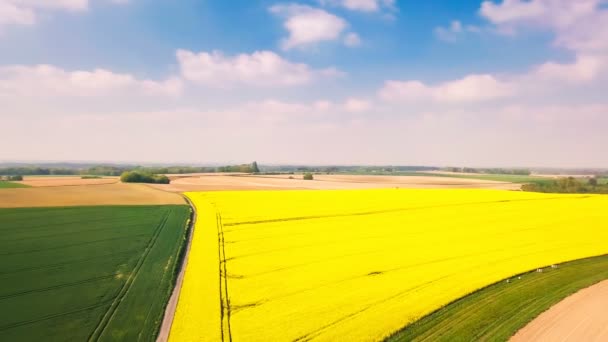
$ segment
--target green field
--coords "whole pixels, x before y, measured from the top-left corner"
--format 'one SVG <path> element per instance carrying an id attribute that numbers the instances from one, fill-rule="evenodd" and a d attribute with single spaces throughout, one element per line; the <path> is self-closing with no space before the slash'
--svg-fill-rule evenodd
<path id="1" fill-rule="evenodd" d="M 100 207 L 38 208 L 0 209 L 0 322 L 0 341 L 153 341 L 160 325 L 164 309 L 172 289 L 176 273 L 176 266 L 186 234 L 190 210 L 188 206 L 108 206 Z"/>
<path id="2" fill-rule="evenodd" d="M 28 186 L 20 183 L 16 183 L 7 181 L 0 181 L 0 189 L 9 188 L 26 188 L 30 186 Z"/>
<path id="3" fill-rule="evenodd" d="M 492 181 L 497 181 L 517 183 L 543 183 L 548 182 L 553 180 L 545 177 L 530 176 L 522 175 L 500 174 L 450 174 L 428 173 L 418 173 L 418 175 L 441 177 L 463 178 L 468 179 L 474 179 Z"/>
<path id="4" fill-rule="evenodd" d="M 506 341 L 520 329 L 541 313 L 568 296 L 582 289 L 608 278 L 608 255 L 569 262 L 561 265 L 557 269 L 545 268 L 542 273 L 532 272 L 521 275 L 521 280 L 517 276 L 510 279 L 509 284 L 505 281 L 492 285 L 454 302 L 407 327 L 387 340 L 392 342 L 397 341 Z"/>

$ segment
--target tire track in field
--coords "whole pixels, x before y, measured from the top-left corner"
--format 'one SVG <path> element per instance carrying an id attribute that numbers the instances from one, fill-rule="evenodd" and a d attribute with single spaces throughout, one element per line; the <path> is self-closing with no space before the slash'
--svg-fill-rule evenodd
<path id="1" fill-rule="evenodd" d="M 4 253 L 0 253 L 0 256 L 6 256 L 24 254 L 32 253 L 37 252 L 42 252 L 67 248 L 88 245 L 97 243 L 104 242 L 119 240 L 130 238 L 139 237 L 148 235 L 149 234 L 141 233 L 143 234 L 125 235 L 119 237 L 102 239 L 95 240 L 76 243 L 68 244 L 60 246 L 56 246 L 47 248 L 42 248 L 30 250 L 25 250 L 13 252 Z"/>
<path id="2" fill-rule="evenodd" d="M 0 276 L 10 275 L 17 273 L 38 270 L 57 268 L 65 266 L 70 265 L 81 263 L 86 263 L 86 262 L 98 259 L 103 259 L 109 257 L 119 256 L 131 254 L 137 251 L 139 249 L 132 249 L 127 251 L 98 255 L 92 257 L 81 259 L 72 260 L 60 263 L 42 265 L 38 266 L 28 267 L 24 268 L 14 269 L 7 271 L 0 272 Z"/>
<path id="3" fill-rule="evenodd" d="M 79 229 L 76 231 L 71 231 L 53 234 L 42 235 L 21 237 L 19 238 L 7 239 L 2 242 L 15 242 L 25 240 L 29 241 L 49 238 L 53 238 L 67 235 L 71 235 L 85 233 L 102 231 L 109 230 L 115 230 L 117 225 L 111 225 L 113 226 L 90 229 Z M 140 226 L 142 225 L 121 225 L 121 229 L 126 229 Z"/>
<path id="4" fill-rule="evenodd" d="M 169 266 L 172 264 L 173 258 L 177 256 L 180 245 L 179 243 L 175 243 L 176 246 L 173 251 L 169 255 L 167 262 L 164 267 L 162 276 L 158 282 L 156 289 L 156 293 L 159 293 L 159 289 L 161 288 L 166 277 L 170 270 L 173 271 L 173 269 Z M 142 328 L 138 334 L 137 340 L 140 341 L 143 332 L 146 326 L 151 314 L 154 303 L 155 302 L 151 301 L 147 311 L 146 316 L 142 325 Z M 176 213 L 172 210 L 169 215 L 175 214 Z M 161 315 L 161 325 L 162 323 L 162 317 Z M 178 237 L 175 239 L 177 240 L 180 238 Z"/>
<path id="5" fill-rule="evenodd" d="M 39 318 L 23 321 L 2 326 L 0 326 L 0 331 L 5 331 L 14 328 L 40 322 L 47 320 L 61 317 L 66 316 L 77 313 L 83 312 L 100 307 L 104 306 L 112 302 L 112 300 L 108 300 L 99 303 L 80 308 L 69 311 L 56 314 L 47 315 Z"/>
<path id="6" fill-rule="evenodd" d="M 220 325 L 222 341 L 227 341 L 232 342 L 231 329 L 231 324 L 230 320 L 231 314 L 230 299 L 228 291 L 228 278 L 226 257 L 225 248 L 223 227 L 221 214 L 216 209 L 216 224 L 218 232 L 218 242 L 220 285 L 220 310 L 221 314 Z"/>
<path id="7" fill-rule="evenodd" d="M 165 210 L 164 216 L 161 220 L 149 242 L 134 268 L 128 278 L 120 289 L 118 294 L 112 301 L 110 306 L 89 337 L 87 341 L 97 341 L 100 337 L 111 320 L 118 307 L 128 292 L 135 281 L 141 268 L 145 262 L 146 258 L 154 246 L 158 238 L 168 219 L 169 215 Z"/>
<path id="8" fill-rule="evenodd" d="M 16 292 L 10 294 L 4 295 L 0 295 L 0 300 L 8 299 L 25 295 L 32 293 L 44 292 L 57 289 L 80 285 L 89 283 L 93 283 L 102 280 L 114 278 L 117 275 L 113 274 L 108 275 L 100 276 L 85 279 L 83 280 L 72 282 L 46 287 L 24 291 Z"/>
<path id="9" fill-rule="evenodd" d="M 294 340 L 294 342 L 309 341 L 316 337 L 329 328 L 354 317 L 383 303 L 393 300 L 397 298 L 413 291 L 420 290 L 429 286 L 437 282 L 456 275 L 459 273 L 452 273 L 418 285 L 403 291 L 401 291 L 395 294 L 372 303 L 359 310 L 344 316 L 334 321 L 316 329 L 299 337 Z"/>
<path id="10" fill-rule="evenodd" d="M 498 200 L 463 203 L 451 203 L 438 205 L 414 207 L 398 208 L 379 210 L 373 210 L 350 213 L 345 213 L 318 215 L 314 215 L 294 217 L 260 220 L 236 222 L 224 224 L 227 227 L 246 225 L 254 225 L 268 223 L 310 220 L 319 219 L 335 218 L 357 216 L 364 216 L 389 213 L 418 210 L 442 208 L 471 206 L 487 204 L 520 202 L 537 201 L 556 200 L 565 199 L 564 197 L 549 197 L 545 198 L 537 198 L 508 200 Z M 240 230 L 255 229 L 255 227 L 248 227 L 248 228 L 232 229 L 226 231 L 231 232 Z M 587 195 L 586 196 L 568 197 L 567 199 L 571 199 L 576 198 L 583 199 L 591 197 Z"/>
<path id="11" fill-rule="evenodd" d="M 138 216 L 128 216 L 124 217 L 122 215 L 119 219 L 113 220 L 109 217 L 103 217 L 98 219 L 94 219 L 83 221 L 82 220 L 61 222 L 53 222 L 49 224 L 32 226 L 25 226 L 27 227 L 19 226 L 23 229 L 28 231 L 41 229 L 42 230 L 51 229 L 55 227 L 62 227 L 66 225 L 80 224 L 85 223 L 87 224 L 97 222 L 119 223 L 123 223 L 125 218 L 128 219 L 133 218 L 137 223 Z M 0 231 L 6 230 L 10 230 L 14 229 L 12 224 L 10 228 L 0 228 Z M 19 223 L 19 220 L 10 221 L 14 223 Z M 22 221 L 29 221 L 29 219 L 25 219 Z M 42 215 L 39 216 L 43 217 Z"/>

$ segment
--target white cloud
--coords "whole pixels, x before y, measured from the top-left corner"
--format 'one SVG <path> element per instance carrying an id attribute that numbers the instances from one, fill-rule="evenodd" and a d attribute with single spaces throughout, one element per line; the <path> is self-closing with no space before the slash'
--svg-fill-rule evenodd
<path id="1" fill-rule="evenodd" d="M 285 18 L 284 27 L 289 33 L 289 37 L 282 42 L 282 48 L 286 50 L 305 47 L 321 42 L 334 41 L 340 39 L 343 33 L 348 26 L 347 22 L 343 19 L 337 16 L 320 9 L 304 5 L 294 4 L 289 4 L 285 5 L 275 5 L 270 8 L 270 12 Z"/>
<path id="2" fill-rule="evenodd" d="M 51 65 L 40 65 L 32 66 L 15 65 L 0 67 L 0 96 L 6 96 L 19 98 L 38 97 L 54 97 L 58 96 L 79 97 L 117 95 L 123 95 L 128 92 L 137 95 L 153 95 L 174 96 L 179 95 L 182 89 L 182 85 L 180 80 L 172 78 L 164 81 L 140 80 L 129 74 L 121 74 L 102 69 L 97 69 L 90 71 L 67 71 Z"/>
<path id="3" fill-rule="evenodd" d="M 574 82 L 574 83 L 591 81 L 598 77 L 606 67 L 607 61 L 599 57 L 595 56 L 579 55 L 573 63 L 568 64 L 552 62 L 547 62 L 539 66 L 533 71 L 532 76 L 541 80 L 550 81 Z"/>
<path id="4" fill-rule="evenodd" d="M 345 46 L 354 47 L 361 45 L 361 40 L 359 36 L 355 33 L 349 33 L 345 36 L 344 41 Z"/>
<path id="5" fill-rule="evenodd" d="M 344 103 L 343 108 L 348 112 L 363 112 L 368 111 L 373 108 L 372 107 L 372 103 L 366 100 L 355 98 L 348 98 Z"/>
<path id="6" fill-rule="evenodd" d="M 0 27 L 11 25 L 31 25 L 36 23 L 39 13 L 46 11 L 60 11 L 79 12 L 86 11 L 89 7 L 90 0 L 0 0 Z M 124 3 L 129 0 L 104 0 L 114 3 Z"/>
<path id="7" fill-rule="evenodd" d="M 240 84 L 262 86 L 292 86 L 306 84 L 318 77 L 334 77 L 340 75 L 340 72 L 332 68 L 317 70 L 311 68 L 305 64 L 291 62 L 270 51 L 258 51 L 251 54 L 242 54 L 234 56 L 225 56 L 220 51 L 195 53 L 187 50 L 177 50 L 177 57 L 182 75 L 185 79 L 213 87 L 227 87 Z"/>
<path id="8" fill-rule="evenodd" d="M 442 27 L 436 27 L 434 31 L 436 36 L 441 40 L 449 42 L 455 42 L 460 34 L 463 30 L 462 25 L 460 21 L 455 20 L 451 22 L 450 26 L 446 28 Z"/>
<path id="9" fill-rule="evenodd" d="M 395 0 L 319 0 L 320 4 L 324 6 L 330 5 L 333 6 L 340 6 L 353 11 L 370 12 L 374 12 L 378 11 L 382 8 L 395 9 Z"/>
<path id="10" fill-rule="evenodd" d="M 555 44 L 577 52 L 596 52 L 600 51 L 608 53 L 608 9 L 603 5 L 608 3 L 604 0 L 531 0 L 527 1 L 519 0 L 504 0 L 499 3 L 484 1 L 480 9 L 480 14 L 504 32 L 515 32 L 519 30 L 539 28 L 554 32 L 556 36 Z"/>
<path id="11" fill-rule="evenodd" d="M 12 3 L 0 0 L 0 28 L 5 25 L 31 25 L 35 23 L 35 14 L 31 9 L 19 7 Z"/>
<path id="12" fill-rule="evenodd" d="M 470 75 L 458 80 L 445 82 L 434 86 L 426 85 L 419 81 L 386 81 L 383 87 L 379 92 L 379 96 L 386 101 L 395 102 L 423 102 L 428 101 L 442 103 L 475 102 L 482 102 L 506 97 L 511 95 L 513 92 L 512 86 L 506 82 L 500 81 L 491 75 L 485 74 Z"/>

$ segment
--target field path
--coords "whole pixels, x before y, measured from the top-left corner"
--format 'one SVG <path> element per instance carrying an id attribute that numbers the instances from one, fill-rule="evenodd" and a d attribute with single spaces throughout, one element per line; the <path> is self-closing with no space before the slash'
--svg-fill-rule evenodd
<path id="1" fill-rule="evenodd" d="M 608 341 L 608 315 L 605 314 L 608 307 L 608 281 L 604 281 L 582 290 L 565 299 L 542 314 L 514 335 L 509 341 L 513 342 L 540 341 Z"/>
<path id="2" fill-rule="evenodd" d="M 194 229 L 197 217 L 197 213 L 194 206 L 188 198 L 184 196 L 185 199 L 191 207 L 192 213 L 192 220 L 190 223 L 190 231 L 188 235 L 188 240 L 186 243 L 186 250 L 180 267 L 180 271 L 177 278 L 176 283 L 166 307 L 161 326 L 157 338 L 157 342 L 164 342 L 168 341 L 169 336 L 174 318 L 180 294 L 184 279 L 184 276 L 188 260 L 192 239 Z"/>

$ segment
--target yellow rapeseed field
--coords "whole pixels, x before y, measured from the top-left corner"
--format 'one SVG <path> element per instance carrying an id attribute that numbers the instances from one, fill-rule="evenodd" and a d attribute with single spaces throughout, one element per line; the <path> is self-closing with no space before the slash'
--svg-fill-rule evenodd
<path id="1" fill-rule="evenodd" d="M 197 208 L 198 216 L 184 282 L 170 336 L 171 341 L 299 341 L 310 340 L 333 341 L 376 341 L 448 303 L 477 289 L 525 271 L 570 260 L 608 253 L 608 195 L 563 195 L 487 190 L 386 190 L 212 192 L 187 194 Z"/>

